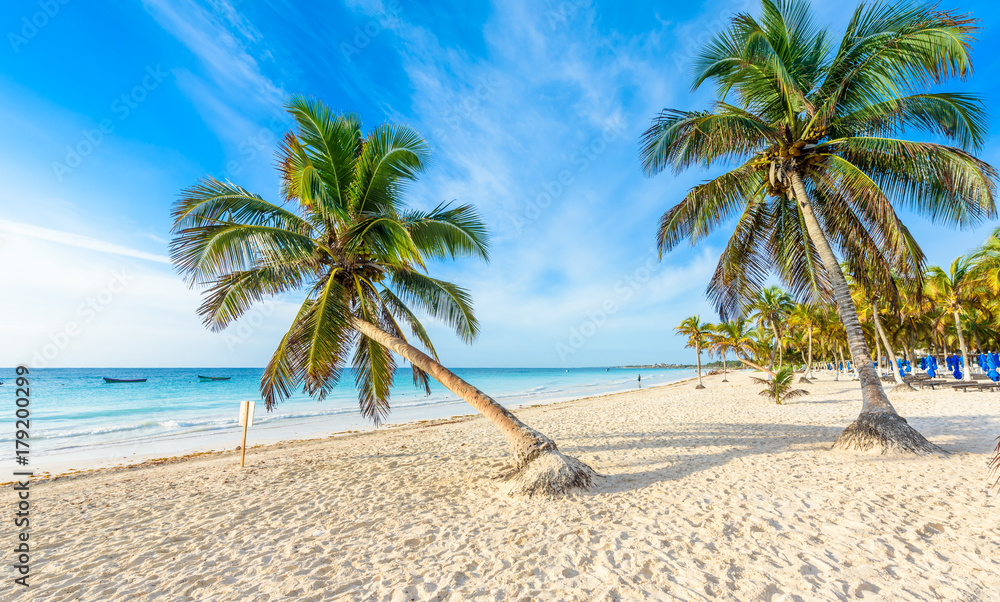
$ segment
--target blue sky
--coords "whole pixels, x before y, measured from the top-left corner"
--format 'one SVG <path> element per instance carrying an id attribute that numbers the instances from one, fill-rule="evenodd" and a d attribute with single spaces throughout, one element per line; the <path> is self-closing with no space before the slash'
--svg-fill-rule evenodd
<path id="1" fill-rule="evenodd" d="M 291 318 L 295 299 L 275 299 L 224 334 L 207 333 L 196 315 L 198 293 L 186 289 L 166 260 L 170 206 L 181 190 L 206 175 L 229 179 L 274 200 L 278 196 L 272 149 L 288 125 L 280 107 L 289 93 L 314 94 L 338 110 L 357 111 L 368 126 L 388 120 L 409 123 L 429 138 L 435 161 L 411 193 L 411 204 L 429 208 L 446 199 L 476 204 L 493 235 L 493 261 L 435 265 L 434 271 L 471 289 L 482 325 L 481 340 L 467 347 L 439 326 L 431 329 L 444 362 L 454 366 L 589 366 L 692 361 L 671 329 L 687 314 L 716 319 L 703 294 L 726 234 L 725 229 L 696 248 L 682 248 L 657 262 L 654 250 L 655 221 L 693 185 L 710 175 L 696 170 L 646 179 L 637 163 L 637 139 L 660 108 L 703 108 L 711 91 L 690 92 L 689 64 L 694 52 L 737 11 L 759 12 L 755 2 L 634 3 L 557 1 L 484 3 L 387 1 L 171 0 L 84 2 L 77 0 L 9 1 L 0 17 L 0 154 L 0 254 L 4 285 L 0 290 L 0 365 L 95 366 L 263 366 Z M 987 1 L 954 5 L 982 19 L 974 79 L 948 87 L 982 94 L 990 108 L 998 105 L 1000 18 Z M 987 228 L 957 233 L 903 213 L 932 263 L 945 263 L 985 239 Z M 842 3 L 817 3 L 818 20 L 840 26 L 850 13 Z M 992 139 L 981 156 L 995 165 L 999 163 L 995 118 Z"/>

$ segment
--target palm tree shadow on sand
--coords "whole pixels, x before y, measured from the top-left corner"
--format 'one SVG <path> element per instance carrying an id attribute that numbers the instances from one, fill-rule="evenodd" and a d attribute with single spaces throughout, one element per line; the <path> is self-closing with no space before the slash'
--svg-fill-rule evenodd
<path id="1" fill-rule="evenodd" d="M 717 423 L 698 427 L 616 434 L 610 442 L 605 435 L 578 436 L 564 446 L 576 457 L 595 453 L 601 458 L 615 459 L 625 452 L 642 451 L 641 457 L 625 465 L 618 464 L 612 469 L 602 470 L 599 461 L 595 467 L 600 474 L 592 490 L 577 495 L 599 495 L 637 490 L 659 482 L 677 481 L 699 472 L 723 466 L 736 459 L 758 455 L 790 452 L 829 451 L 843 430 L 842 426 L 805 425 L 762 423 Z M 912 418 L 915 427 L 928 433 L 944 451 L 951 453 L 987 453 L 995 448 L 994 423 L 985 416 L 952 416 L 929 419 Z M 870 457 L 913 461 L 918 457 L 890 455 L 884 456 L 873 455 Z M 697 453 L 700 448 L 719 448 L 709 453 Z M 632 467 L 649 467 L 635 472 L 628 471 Z"/>

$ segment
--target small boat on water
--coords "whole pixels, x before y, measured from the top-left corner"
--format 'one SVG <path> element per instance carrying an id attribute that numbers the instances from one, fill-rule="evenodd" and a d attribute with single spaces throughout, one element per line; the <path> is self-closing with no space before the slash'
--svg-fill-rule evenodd
<path id="1" fill-rule="evenodd" d="M 103 377 L 103 380 L 107 383 L 131 383 L 146 382 L 147 380 L 146 378 L 138 379 L 118 379 Z"/>
<path id="2" fill-rule="evenodd" d="M 227 381 L 231 379 L 231 377 L 218 377 L 206 376 L 198 375 L 198 377 L 202 382 L 221 381 Z"/>

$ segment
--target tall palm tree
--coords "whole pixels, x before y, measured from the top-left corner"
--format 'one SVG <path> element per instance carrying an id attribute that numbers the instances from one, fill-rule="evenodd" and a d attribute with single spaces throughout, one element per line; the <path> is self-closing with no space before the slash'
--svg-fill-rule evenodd
<path id="1" fill-rule="evenodd" d="M 687 337 L 686 348 L 694 348 L 696 351 L 697 362 L 698 384 L 695 388 L 700 390 L 705 388 L 702 381 L 701 358 L 701 350 L 708 342 L 714 330 L 713 324 L 707 323 L 700 322 L 700 316 L 692 316 L 683 320 L 674 330 L 679 335 Z"/>
<path id="2" fill-rule="evenodd" d="M 778 363 L 783 364 L 783 348 L 781 341 L 784 321 L 794 308 L 794 303 L 792 297 L 778 286 L 770 286 L 761 291 L 759 295 L 750 302 L 746 309 L 753 313 L 757 317 L 758 326 L 771 328 L 774 336 L 774 346 L 769 362 L 769 369 L 773 370 L 775 362 L 775 351 L 778 355 Z"/>
<path id="3" fill-rule="evenodd" d="M 967 78 L 972 72 L 971 45 L 978 21 L 958 13 L 908 1 L 857 7 L 839 43 L 831 45 L 828 31 L 814 27 L 810 6 L 802 0 L 763 0 L 761 19 L 741 13 L 702 50 L 696 61 L 694 87 L 714 82 L 719 100 L 705 111 L 663 110 L 642 138 L 641 156 L 646 174 L 740 161 L 741 165 L 693 189 L 661 218 L 657 240 L 662 254 L 687 238 L 693 245 L 737 214 L 737 224 L 707 290 L 725 320 L 758 294 L 773 271 L 799 301 L 817 300 L 832 293 L 846 329 L 850 353 L 859 374 L 863 403 L 858 419 L 839 436 L 834 448 L 934 452 L 939 450 L 906 423 L 891 405 L 874 368 L 836 251 L 852 267 L 866 290 L 893 295 L 892 273 L 920 279 L 925 257 L 895 212 L 899 204 L 948 225 L 971 226 L 995 215 L 994 190 L 996 171 L 971 153 L 981 148 L 987 130 L 985 108 L 975 95 L 938 91 L 935 87 L 953 77 Z M 921 131 L 947 140 L 958 146 L 899 139 L 901 133 Z"/>
<path id="4" fill-rule="evenodd" d="M 416 311 L 446 322 L 464 342 L 472 342 L 479 333 L 469 294 L 459 286 L 427 275 L 427 261 L 467 256 L 488 259 L 488 231 L 471 206 L 440 205 L 428 212 L 406 208 L 406 188 L 423 169 L 430 153 L 419 133 L 403 125 L 383 124 L 364 134 L 357 116 L 334 113 L 318 100 L 294 96 L 286 106 L 298 127 L 284 137 L 278 154 L 284 203 L 274 204 L 240 187 L 208 178 L 184 192 L 173 211 L 175 237 L 171 243 L 172 260 L 190 285 L 204 289 L 204 302 L 198 310 L 208 328 L 222 331 L 256 303 L 269 296 L 304 290 L 306 297 L 264 371 L 259 389 L 269 411 L 299 387 L 321 401 L 335 386 L 348 366 L 352 365 L 362 414 L 377 424 L 387 415 L 396 367 L 393 351 L 411 363 L 414 384 L 429 391 L 430 376 L 471 404 L 505 434 L 514 455 L 511 492 L 552 493 L 589 485 L 594 473 L 587 465 L 560 453 L 552 440 L 524 424 L 511 412 L 443 366 Z M 407 328 L 423 351 L 408 341 L 403 328 Z"/>
<path id="5" fill-rule="evenodd" d="M 970 309 L 978 303 L 979 288 L 983 283 L 976 278 L 973 256 L 967 255 L 953 260 L 948 272 L 937 266 L 930 266 L 925 280 L 927 295 L 952 315 L 964 364 L 963 380 L 971 381 L 971 368 L 960 315 L 966 308 Z"/>

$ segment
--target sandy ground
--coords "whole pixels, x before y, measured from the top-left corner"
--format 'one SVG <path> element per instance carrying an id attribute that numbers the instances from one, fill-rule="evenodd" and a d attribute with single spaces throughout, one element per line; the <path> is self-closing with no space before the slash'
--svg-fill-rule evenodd
<path id="1" fill-rule="evenodd" d="M 988 488 L 987 463 L 1000 427 L 1000 394 L 933 391 L 892 395 L 899 412 L 930 439 L 952 453 L 947 457 L 885 458 L 830 452 L 831 443 L 861 408 L 856 383 L 825 380 L 804 387 L 812 394 L 780 407 L 768 402 L 744 373 L 724 383 L 712 376 L 699 392 L 690 383 L 520 410 L 518 415 L 604 475 L 594 490 L 558 499 L 514 499 L 503 496 L 492 476 L 503 467 L 507 453 L 501 436 L 483 419 L 471 418 L 249 450 L 247 469 L 240 470 L 233 452 L 34 483 L 32 487 L 33 584 L 26 598 L 11 587 L 8 561 L 1 599 L 120 601 L 124 600 L 642 600 L 1000 600 L 1000 496 Z M 9 485 L 0 532 L 3 550 L 13 541 Z"/>

